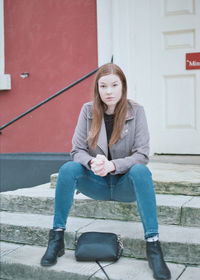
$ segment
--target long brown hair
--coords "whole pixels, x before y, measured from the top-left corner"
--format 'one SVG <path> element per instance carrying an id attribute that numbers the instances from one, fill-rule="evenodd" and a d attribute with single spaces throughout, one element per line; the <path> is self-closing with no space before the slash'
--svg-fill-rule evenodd
<path id="1" fill-rule="evenodd" d="M 117 75 L 120 79 L 122 84 L 122 96 L 120 100 L 117 104 L 115 108 L 114 115 L 115 113 L 114 119 L 114 123 L 113 130 L 109 144 L 110 149 L 115 143 L 119 140 L 122 129 L 126 119 L 127 107 L 127 83 L 125 75 L 119 66 L 112 63 L 108 63 L 100 67 L 97 72 L 96 77 L 94 81 L 94 85 L 93 108 L 93 116 L 90 134 L 88 139 L 92 148 L 93 149 L 97 148 L 96 147 L 100 130 L 103 116 L 104 113 L 107 109 L 107 105 L 101 100 L 98 87 L 98 82 L 101 77 L 108 75 L 113 74 Z"/>

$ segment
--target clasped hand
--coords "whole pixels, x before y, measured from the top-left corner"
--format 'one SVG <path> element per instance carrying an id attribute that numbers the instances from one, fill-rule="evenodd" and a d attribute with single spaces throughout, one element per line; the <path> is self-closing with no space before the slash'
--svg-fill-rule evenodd
<path id="1" fill-rule="evenodd" d="M 115 166 L 113 162 L 108 160 L 104 155 L 99 155 L 99 153 L 96 157 L 91 160 L 90 165 L 92 171 L 93 171 L 95 175 L 102 176 L 102 177 L 107 175 L 109 173 L 115 170 Z"/>

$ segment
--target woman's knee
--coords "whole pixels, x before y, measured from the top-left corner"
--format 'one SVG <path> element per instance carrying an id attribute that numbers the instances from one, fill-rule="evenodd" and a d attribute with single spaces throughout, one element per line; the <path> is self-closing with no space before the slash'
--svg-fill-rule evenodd
<path id="1" fill-rule="evenodd" d="M 132 176 L 150 176 L 152 175 L 149 169 L 146 165 L 142 164 L 137 164 L 133 166 L 132 166 L 130 170 L 129 171 Z"/>
<path id="2" fill-rule="evenodd" d="M 61 166 L 60 170 L 59 171 L 59 176 L 62 177 L 70 174 L 70 175 L 74 176 L 72 175 L 80 174 L 83 169 L 83 167 L 79 162 L 69 161 L 67 162 Z"/>
<path id="3" fill-rule="evenodd" d="M 130 171 L 130 177 L 133 181 L 133 184 L 137 190 L 142 190 L 144 196 L 144 192 L 146 192 L 152 194 L 154 193 L 154 186 L 151 173 L 147 166 L 143 164 L 137 164 L 133 166 Z M 153 189 L 153 193 L 152 191 Z"/>

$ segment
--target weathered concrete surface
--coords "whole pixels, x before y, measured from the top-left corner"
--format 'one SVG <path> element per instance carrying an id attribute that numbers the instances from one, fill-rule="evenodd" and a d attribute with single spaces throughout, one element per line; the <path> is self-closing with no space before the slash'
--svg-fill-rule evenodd
<path id="1" fill-rule="evenodd" d="M 152 162 L 147 165 L 151 171 L 154 182 L 155 188 L 157 193 L 165 193 L 189 195 L 200 195 L 200 166 L 198 165 L 173 164 L 169 163 L 164 163 Z"/>
<path id="2" fill-rule="evenodd" d="M 0 256 L 2 260 L 2 257 L 11 253 L 17 249 L 25 245 L 20 244 L 10 243 L 4 242 L 0 242 Z"/>
<path id="3" fill-rule="evenodd" d="M 1 240 L 18 243 L 35 245 L 46 246 L 48 242 L 48 237 L 49 231 L 52 227 L 53 217 L 51 216 L 35 214 L 13 213 L 5 212 L 1 212 Z M 93 220 L 77 218 L 70 218 L 69 216 L 68 223 L 68 231 L 65 232 L 65 244 L 66 248 L 75 249 L 74 244 L 76 232 L 83 227 L 84 227 L 91 223 Z"/>
<path id="4" fill-rule="evenodd" d="M 184 204 L 182 209 L 181 222 L 182 224 L 190 226 L 190 225 L 200 227 L 200 197 L 193 197 L 193 198 Z"/>
<path id="5" fill-rule="evenodd" d="M 25 246 L 17 248 L 13 244 L 13 251 L 2 257 L 2 278 L 13 279 L 17 280 L 28 279 L 55 280 L 53 279 L 64 280 L 68 279 L 73 280 L 86 280 L 92 274 L 99 269 L 99 268 L 95 262 L 77 262 L 74 256 L 74 252 L 66 250 L 65 255 L 58 259 L 57 265 L 47 268 L 40 267 L 40 260 L 43 254 L 43 248 L 35 246 Z M 112 280 L 153 280 L 152 273 L 146 261 L 127 258 L 122 257 L 119 261 L 105 268 L 106 271 Z M 172 274 L 172 280 L 176 280 L 185 269 L 184 265 L 168 263 L 169 268 Z M 99 270 L 92 279 L 96 280 L 105 279 L 105 277 Z M 3 242 L 2 246 L 6 249 L 7 243 Z M 101 263 L 103 266 L 109 263 Z"/>
<path id="6" fill-rule="evenodd" d="M 2 257 L 2 266 L 1 264 L 2 273 L 1 277 L 7 279 L 19 280 L 24 279 L 32 280 L 39 279 L 43 280 L 47 279 L 52 280 L 56 279 L 60 280 L 73 279 L 71 280 L 82 279 L 88 279 L 89 275 L 95 272 L 98 268 L 96 263 L 79 263 L 74 260 L 74 251 L 67 251 L 63 257 L 58 259 L 58 262 L 55 266 L 47 268 L 40 267 L 40 260 L 44 253 L 44 248 L 33 246 L 24 246 L 15 250 L 11 253 Z M 99 279 L 104 279 L 102 278 L 96 278 Z M 5 242 L 4 245 L 5 248 Z"/>
<path id="7" fill-rule="evenodd" d="M 196 165 L 175 164 L 167 163 L 149 162 L 148 166 L 152 173 L 152 177 L 154 182 L 155 188 L 157 193 L 173 194 L 192 195 L 200 195 L 200 166 Z M 51 178 L 51 188 L 55 188 L 56 183 L 57 179 L 57 174 L 52 174 L 50 178 Z"/>
<path id="8" fill-rule="evenodd" d="M 67 228 L 68 229 L 65 234 L 66 246 L 67 248 L 74 249 L 74 243 L 77 233 L 79 234 L 86 231 L 93 231 L 114 232 L 121 235 L 124 245 L 124 256 L 140 258 L 146 258 L 143 228 L 141 223 L 109 220 L 101 220 L 89 219 L 70 217 L 68 221 Z M 49 216 L 35 214 L 9 213 L 3 212 L 1 215 L 1 229 L 2 227 L 1 240 L 26 244 L 33 244 L 42 246 L 46 246 L 48 238 L 48 232 L 51 227 L 53 217 Z M 179 263 L 200 264 L 200 228 L 175 226 L 169 225 L 160 225 L 159 230 L 164 253 L 167 260 Z"/>
<path id="9" fill-rule="evenodd" d="M 200 167 L 200 155 L 164 155 L 158 154 L 160 155 L 151 155 L 150 158 L 150 163 L 153 162 L 166 163 L 170 163 L 190 165 L 199 165 Z"/>
<path id="10" fill-rule="evenodd" d="M 1 210 L 8 211 L 19 211 L 29 213 L 33 213 L 49 215 L 53 215 L 55 190 L 50 188 L 48 183 L 43 185 L 25 189 L 20 189 L 15 191 L 0 193 L 1 201 Z M 158 220 L 160 224 L 181 224 L 187 226 L 198 226 L 199 224 L 200 206 L 198 197 L 175 195 L 168 195 L 156 194 L 157 204 Z M 140 221 L 139 212 L 138 214 L 136 203 L 126 203 L 107 201 L 99 201 L 93 200 L 81 194 L 79 194 L 74 196 L 74 202 L 70 212 L 71 216 L 87 217 L 92 218 L 103 218 L 132 221 Z M 194 202 L 194 208 L 193 205 L 193 200 Z"/>
<path id="11" fill-rule="evenodd" d="M 153 162 L 148 164 L 148 166 L 152 173 L 153 179 L 157 181 L 167 182 L 171 181 L 176 182 L 182 182 L 198 184 L 200 188 L 200 166 L 196 165 L 175 164 L 167 163 L 163 163 Z"/>
<path id="12" fill-rule="evenodd" d="M 126 203 L 109 201 L 100 201 L 90 200 L 85 197 L 85 199 L 79 199 L 78 197 L 74 201 L 74 203 L 70 213 L 70 215 L 75 216 L 86 217 L 103 218 L 120 220 L 129 221 L 141 221 L 138 212 L 136 203 Z M 181 218 L 181 208 L 185 203 L 191 199 L 190 197 L 186 196 L 179 196 L 175 197 L 171 195 L 157 195 L 157 207 L 158 219 L 160 224 L 180 224 Z"/>
<path id="13" fill-rule="evenodd" d="M 179 279 L 180 280 L 199 280 L 200 278 L 200 267 L 187 267 L 186 269 Z"/>
<path id="14" fill-rule="evenodd" d="M 152 275 L 152 272 L 148 265 L 145 261 L 132 259 L 122 258 L 117 264 L 115 268 L 111 266 L 106 268 L 106 272 L 113 278 L 110 279 L 123 280 L 131 280 L 135 279 L 140 280 L 147 280 L 154 279 Z M 182 269 L 182 266 L 177 266 L 177 264 L 174 264 L 168 263 L 169 268 L 172 274 L 172 280 L 177 278 L 178 275 Z M 103 276 L 102 272 L 98 272 L 97 276 L 101 275 Z"/>

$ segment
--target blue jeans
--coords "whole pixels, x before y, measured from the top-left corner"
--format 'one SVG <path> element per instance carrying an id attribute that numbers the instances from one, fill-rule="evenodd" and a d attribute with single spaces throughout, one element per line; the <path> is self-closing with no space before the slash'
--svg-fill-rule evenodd
<path id="1" fill-rule="evenodd" d="M 143 225 L 145 238 L 147 238 L 158 234 L 158 229 L 156 205 L 155 193 L 151 173 L 145 165 L 141 164 L 134 165 L 126 174 L 114 175 L 109 174 L 104 177 L 97 176 L 78 162 L 71 161 L 66 163 L 60 168 L 56 187 L 55 204 L 55 208 L 53 228 L 61 228 L 66 229 L 66 223 L 73 200 L 75 188 L 76 189 L 85 195 L 93 199 L 98 200 L 129 202 L 137 201 L 137 206 Z"/>

